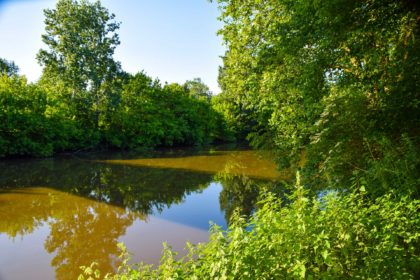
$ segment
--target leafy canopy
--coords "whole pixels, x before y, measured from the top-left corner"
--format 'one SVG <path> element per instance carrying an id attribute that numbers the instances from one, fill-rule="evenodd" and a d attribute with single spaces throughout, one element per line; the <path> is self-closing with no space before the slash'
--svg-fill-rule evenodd
<path id="1" fill-rule="evenodd" d="M 48 9 L 44 11 L 45 17 L 45 33 L 42 37 L 42 41 L 47 45 L 48 49 L 41 49 L 37 56 L 39 63 L 45 67 L 44 72 L 51 72 L 63 81 L 72 91 L 74 102 L 79 102 L 87 104 L 87 110 L 93 110 L 93 125 L 98 126 L 100 110 L 105 111 L 101 106 L 106 106 L 110 91 L 106 86 L 120 73 L 120 64 L 113 59 L 114 50 L 120 43 L 117 31 L 120 24 L 114 20 L 115 15 L 110 13 L 97 1 L 92 3 L 86 0 L 59 0 L 55 9 Z"/>
<path id="2" fill-rule="evenodd" d="M 244 135 L 255 147 L 276 149 L 281 166 L 301 167 L 304 161 L 305 178 L 316 184 L 324 185 L 339 182 L 349 184 L 353 177 L 364 177 L 370 181 L 369 187 L 388 188 L 406 184 L 414 191 L 419 182 L 416 178 L 420 167 L 419 157 L 420 137 L 418 126 L 420 116 L 419 75 L 419 10 L 408 1 L 382 0 L 365 0 L 361 1 L 341 0 L 325 1 L 289 0 L 249 1 L 219 0 L 221 11 L 220 20 L 225 24 L 220 31 L 227 49 L 220 72 L 219 81 L 223 90 L 222 97 L 227 117 L 233 120 L 237 135 Z"/>

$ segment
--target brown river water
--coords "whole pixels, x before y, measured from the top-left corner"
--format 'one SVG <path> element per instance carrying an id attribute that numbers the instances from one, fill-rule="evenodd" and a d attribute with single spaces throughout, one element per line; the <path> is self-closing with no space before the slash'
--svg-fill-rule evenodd
<path id="1" fill-rule="evenodd" d="M 234 209 L 239 208 L 242 214 L 249 215 L 254 211 L 256 201 L 261 190 L 281 191 L 281 180 L 288 178 L 287 173 L 277 171 L 275 164 L 265 156 L 254 151 L 243 149 L 215 148 L 204 150 L 182 149 L 151 152 L 147 154 L 117 153 L 95 154 L 80 156 L 62 156 L 45 159 L 0 160 L 0 280 L 29 279 L 76 279 L 81 272 L 80 266 L 97 262 L 102 273 L 113 272 L 119 264 L 119 250 L 117 244 L 122 241 L 133 255 L 133 261 L 157 264 L 160 258 L 164 241 L 178 251 L 182 251 L 186 241 L 197 243 L 207 241 L 210 222 L 225 228 Z"/>

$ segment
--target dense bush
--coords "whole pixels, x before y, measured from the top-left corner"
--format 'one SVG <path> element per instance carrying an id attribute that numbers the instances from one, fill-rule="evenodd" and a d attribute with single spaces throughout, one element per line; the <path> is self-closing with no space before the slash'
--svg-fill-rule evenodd
<path id="1" fill-rule="evenodd" d="M 176 84 L 166 85 L 162 87 L 158 81 L 154 80 L 142 73 L 138 73 L 129 79 L 127 83 L 123 85 L 120 102 L 110 117 L 109 124 L 105 129 L 108 141 L 111 145 L 121 148 L 151 147 L 160 146 L 185 145 L 199 145 L 211 143 L 217 138 L 223 137 L 223 119 L 211 106 L 207 100 L 194 97 L 186 88 Z"/>
<path id="2" fill-rule="evenodd" d="M 115 81 L 110 87 L 108 105 L 101 109 L 101 114 L 97 126 L 89 121 L 93 119 L 92 110 L 86 107 L 83 98 L 73 95 L 71 90 L 56 76 L 44 72 L 43 77 L 35 84 L 28 84 L 25 78 L 17 75 L 1 75 L 0 80 L 0 157 L 21 155 L 48 156 L 56 152 L 104 148 L 128 148 L 132 149 L 179 145 L 202 145 L 218 141 L 230 140 L 222 115 L 213 108 L 209 99 L 193 95 L 186 86 L 175 84 L 162 86 L 143 73 L 139 73 L 133 76 L 126 74 L 124 78 Z"/>
<path id="3" fill-rule="evenodd" d="M 260 202 L 260 207 L 248 223 L 239 216 L 226 232 L 213 225 L 208 243 L 195 246 L 187 244 L 188 254 L 180 259 L 176 257 L 177 253 L 172 251 L 166 245 L 159 267 L 155 268 L 145 265 L 135 266 L 129 265 L 126 258 L 116 275 L 108 275 L 105 279 L 289 279 L 417 279 L 420 273 L 420 201 L 398 196 L 394 193 L 389 193 L 373 200 L 369 199 L 364 186 L 360 186 L 358 190 L 347 194 L 336 192 L 331 192 L 311 198 L 307 194 L 303 187 L 298 184 L 290 198 L 291 203 L 286 205 L 269 193 Z M 99 274 L 94 265 L 84 269 L 85 276 Z M 123 251 L 122 257 L 127 258 L 127 253 Z"/>
<path id="4" fill-rule="evenodd" d="M 87 128 L 74 117 L 71 113 L 72 104 L 70 104 L 56 92 L 57 88 L 51 89 L 41 82 L 36 84 L 28 84 L 25 77 L 14 75 L 10 76 L 2 75 L 0 80 L 0 157 L 11 156 L 49 156 L 56 152 L 67 151 L 74 151 L 84 148 L 91 148 L 97 146 L 100 140 L 100 131 Z"/>
<path id="5" fill-rule="evenodd" d="M 34 85 L 28 85 L 26 79 L 22 77 L 14 76 L 0 75 L 0 156 L 11 155 L 50 155 L 53 151 L 53 147 L 51 129 L 52 122 L 45 114 L 47 105 L 46 94 Z"/>

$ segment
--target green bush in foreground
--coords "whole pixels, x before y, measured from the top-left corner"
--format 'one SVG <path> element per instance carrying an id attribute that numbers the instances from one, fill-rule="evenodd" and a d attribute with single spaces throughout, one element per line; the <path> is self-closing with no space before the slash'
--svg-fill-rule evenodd
<path id="1" fill-rule="evenodd" d="M 180 259 L 176 257 L 176 253 L 165 245 L 160 265 L 156 268 L 144 264 L 136 265 L 128 264 L 128 255 L 123 246 L 122 263 L 116 275 L 107 275 L 104 279 L 281 279 L 285 278 L 326 279 L 346 278 L 375 279 L 420 279 L 420 256 L 419 252 L 420 222 L 419 210 L 420 200 L 413 200 L 407 197 L 399 197 L 391 193 L 375 199 L 369 199 L 364 187 L 353 193 L 343 194 L 332 192 L 321 197 L 308 198 L 305 189 L 298 184 L 291 198 L 291 203 L 283 207 L 281 201 L 269 193 L 261 200 L 259 209 L 247 224 L 244 218 L 238 217 L 226 232 L 216 226 L 212 226 L 209 243 L 196 245 L 187 244 L 188 255 Z M 95 279 L 101 277 L 94 264 L 89 267 L 84 267 L 84 275 L 78 279 Z"/>

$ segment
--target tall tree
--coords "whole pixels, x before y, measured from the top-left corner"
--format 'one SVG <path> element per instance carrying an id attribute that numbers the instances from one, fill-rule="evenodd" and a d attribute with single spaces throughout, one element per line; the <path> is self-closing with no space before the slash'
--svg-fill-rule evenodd
<path id="1" fill-rule="evenodd" d="M 113 59 L 114 50 L 119 43 L 119 38 L 116 32 L 121 24 L 114 20 L 115 15 L 110 13 L 97 1 L 92 3 L 86 0 L 58 0 L 55 9 L 44 9 L 45 19 L 45 34 L 41 36 L 48 49 L 40 49 L 37 58 L 40 64 L 44 66 L 44 70 L 60 78 L 72 90 L 72 101 L 78 103 L 78 108 L 86 111 L 85 121 L 95 127 L 99 126 L 99 118 L 101 111 L 105 111 L 109 103 L 107 99 L 110 91 L 108 86 L 120 71 L 120 64 Z"/>

